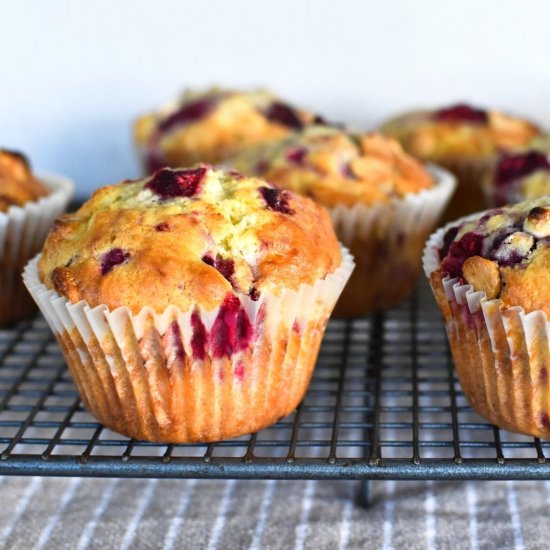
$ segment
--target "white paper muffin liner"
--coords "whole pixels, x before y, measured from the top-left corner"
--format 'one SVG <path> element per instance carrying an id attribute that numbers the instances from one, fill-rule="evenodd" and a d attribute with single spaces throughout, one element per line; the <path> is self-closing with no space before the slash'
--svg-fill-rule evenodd
<path id="1" fill-rule="evenodd" d="M 29 202 L 22 206 L 11 206 L 6 213 L 0 212 L 0 325 L 5 325 L 15 321 L 31 313 L 34 308 L 26 290 L 21 282 L 21 274 L 24 266 L 41 248 L 48 231 L 56 217 L 64 212 L 74 190 L 72 182 L 67 178 L 55 175 L 38 175 L 38 177 L 52 192 L 36 201 Z"/>
<path id="2" fill-rule="evenodd" d="M 154 441 L 172 442 L 214 441 L 256 431 L 289 414 L 300 402 L 308 386 L 326 324 L 334 306 L 354 267 L 352 255 L 342 246 L 343 263 L 336 271 L 310 285 L 301 285 L 298 291 L 286 289 L 278 296 L 264 291 L 257 302 L 244 295 L 238 295 L 238 313 L 232 313 L 223 305 L 211 311 L 196 309 L 184 312 L 172 305 L 159 315 L 147 306 L 135 316 L 124 306 L 111 311 L 104 305 L 92 308 L 84 301 L 74 304 L 43 285 L 39 280 L 36 256 L 25 268 L 23 280 L 57 337 L 76 385 L 86 407 L 104 425 L 127 436 Z M 250 323 L 252 334 L 246 330 L 246 317 Z M 225 351 L 220 355 L 220 342 Z"/>
<path id="3" fill-rule="evenodd" d="M 456 185 L 456 179 L 450 172 L 432 165 L 426 167 L 435 179 L 435 186 L 417 193 L 411 193 L 402 198 L 374 205 L 356 204 L 352 206 L 338 205 L 330 210 L 335 230 L 339 238 L 351 251 L 355 259 L 357 266 L 336 308 L 336 313 L 345 316 L 361 315 L 395 305 L 411 293 L 421 271 L 421 254 L 426 239 L 433 230 L 452 195 Z"/>
<path id="4" fill-rule="evenodd" d="M 488 300 L 486 294 L 457 279 L 447 276 L 439 271 L 440 260 L 439 253 L 446 230 L 460 223 L 478 218 L 484 214 L 480 213 L 449 224 L 435 232 L 426 243 L 423 259 L 423 267 L 444 317 L 457 372 L 466 396 L 474 408 L 488 420 L 506 429 L 540 437 L 550 437 L 550 384 L 549 380 L 550 356 L 550 324 L 544 311 L 538 310 L 527 313 L 519 306 L 505 306 L 500 299 Z"/>

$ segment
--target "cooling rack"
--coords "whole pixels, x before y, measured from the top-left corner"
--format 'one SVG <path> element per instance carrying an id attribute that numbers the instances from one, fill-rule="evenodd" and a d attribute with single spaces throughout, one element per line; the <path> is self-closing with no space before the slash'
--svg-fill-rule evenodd
<path id="1" fill-rule="evenodd" d="M 102 427 L 83 409 L 54 338 L 41 315 L 0 333 L 0 475 L 100 476 L 107 477 L 329 479 L 550 479 L 549 442 L 497 429 L 473 412 L 465 399 L 454 372 L 442 321 L 427 284 L 422 282 L 410 299 L 397 308 L 365 318 L 351 320 L 333 319 L 329 324 L 310 389 L 297 411 L 274 426 L 246 437 L 211 444 L 163 445 L 127 439 Z"/>

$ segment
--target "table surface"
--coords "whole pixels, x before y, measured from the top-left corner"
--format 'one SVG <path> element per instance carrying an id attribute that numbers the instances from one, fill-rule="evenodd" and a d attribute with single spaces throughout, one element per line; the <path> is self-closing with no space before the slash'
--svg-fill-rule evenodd
<path id="1" fill-rule="evenodd" d="M 374 482 L 372 503 L 368 510 L 355 504 L 353 498 L 358 492 L 358 482 L 310 481 L 132 480 L 68 478 L 30 478 L 0 477 L 0 489 L 6 500 L 0 511 L 0 548 L 209 548 L 257 548 L 268 549 L 309 548 L 318 550 L 339 548 L 484 549 L 547 549 L 550 526 L 548 521 L 550 482 L 406 482 L 386 481 Z"/>

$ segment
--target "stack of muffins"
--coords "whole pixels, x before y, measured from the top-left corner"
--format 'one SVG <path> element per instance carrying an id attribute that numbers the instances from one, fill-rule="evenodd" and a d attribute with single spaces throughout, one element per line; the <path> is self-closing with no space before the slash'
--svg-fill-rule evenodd
<path id="1" fill-rule="evenodd" d="M 85 406 L 107 427 L 132 437 L 168 442 L 213 441 L 257 431 L 293 411 L 307 390 L 326 323 L 333 310 L 342 317 L 364 315 L 396 305 L 412 292 L 421 270 L 424 244 L 444 213 L 451 219 L 483 209 L 483 191 L 504 172 L 515 181 L 536 172 L 550 173 L 546 146 L 537 127 L 525 120 L 464 105 L 406 114 L 383 125 L 377 133 L 360 133 L 327 123 L 311 110 L 299 108 L 265 91 L 242 92 L 218 88 L 185 94 L 177 101 L 137 120 L 133 132 L 146 177 L 99 189 L 76 213 L 57 218 L 40 255 L 29 263 L 24 273 L 25 284 L 55 332 Z M 546 321 L 545 295 L 527 290 L 533 277 L 546 277 L 549 203 L 543 200 L 476 216 L 474 221 L 462 220 L 430 237 L 424 253 L 424 267 L 445 317 L 460 376 L 472 404 L 494 423 L 528 433 L 550 434 L 550 399 L 525 374 L 541 368 L 541 358 L 531 359 L 529 344 L 546 354 L 541 329 Z M 505 411 L 500 404 L 516 391 L 533 393 L 517 401 L 522 415 Z M 515 378 L 495 382 L 502 361 L 509 361 Z M 513 183 L 530 197 L 547 188 Z M 516 360 L 520 338 L 527 342 Z M 484 385 L 475 371 L 483 366 Z"/>

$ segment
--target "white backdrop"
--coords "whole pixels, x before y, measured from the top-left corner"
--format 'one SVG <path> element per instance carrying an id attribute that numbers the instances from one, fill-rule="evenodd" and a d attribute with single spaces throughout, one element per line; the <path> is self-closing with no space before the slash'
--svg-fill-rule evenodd
<path id="1" fill-rule="evenodd" d="M 243 87 L 265 85 L 291 100 L 314 108 L 332 120 L 341 120 L 366 129 L 399 110 L 421 105 L 432 106 L 459 100 L 511 110 L 550 126 L 550 2 L 545 0 L 363 1 L 236 0 L 194 1 L 99 0 L 84 3 L 67 0 L 0 2 L 0 145 L 27 151 L 37 169 L 66 173 L 76 180 L 80 198 L 98 186 L 139 173 L 131 146 L 130 123 L 134 116 L 175 96 L 183 87 L 219 84 Z"/>

